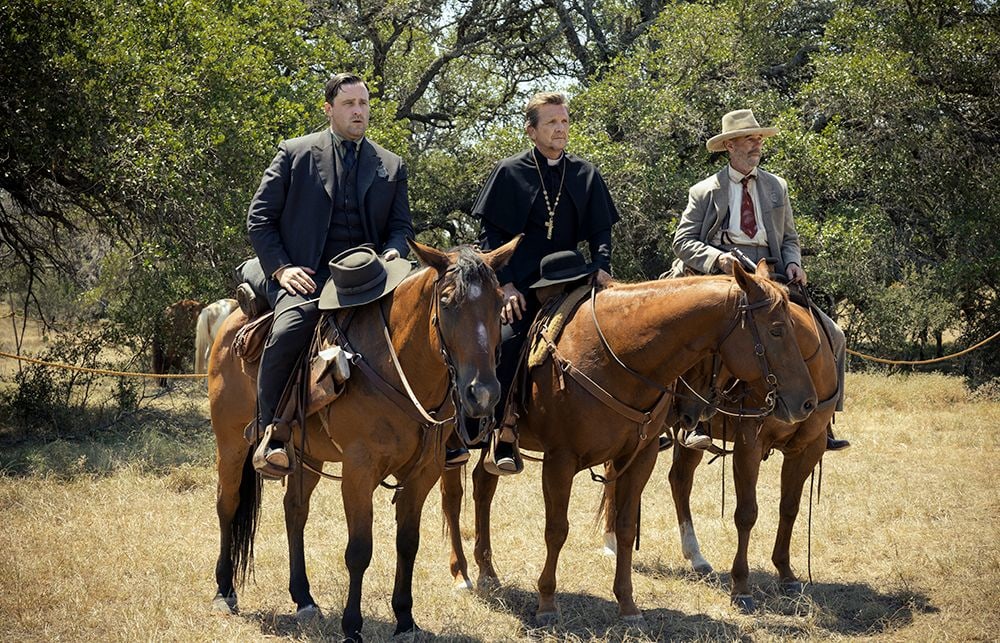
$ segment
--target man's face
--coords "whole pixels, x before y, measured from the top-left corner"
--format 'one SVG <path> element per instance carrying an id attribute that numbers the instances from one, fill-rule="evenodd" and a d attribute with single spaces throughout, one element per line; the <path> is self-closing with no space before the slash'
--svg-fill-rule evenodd
<path id="1" fill-rule="evenodd" d="M 545 157 L 553 159 L 558 158 L 568 143 L 569 119 L 568 110 L 565 105 L 543 104 L 538 111 L 538 122 L 537 126 L 528 125 L 526 129 L 528 135 Z"/>
<path id="2" fill-rule="evenodd" d="M 763 137 L 759 135 L 751 135 L 734 138 L 726 141 L 725 146 L 729 153 L 730 163 L 735 169 L 746 174 L 760 163 L 762 149 Z"/>
<path id="3" fill-rule="evenodd" d="M 367 128 L 370 116 L 369 93 L 365 85 L 360 83 L 341 85 L 332 103 L 324 102 L 324 109 L 333 130 L 342 138 L 357 141 L 362 138 Z"/>

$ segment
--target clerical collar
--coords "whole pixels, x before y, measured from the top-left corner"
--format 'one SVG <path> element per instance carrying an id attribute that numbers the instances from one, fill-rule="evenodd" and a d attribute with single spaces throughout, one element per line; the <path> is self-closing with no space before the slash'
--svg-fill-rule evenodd
<path id="1" fill-rule="evenodd" d="M 757 180 L 757 168 L 752 169 L 751 172 L 745 175 L 735 169 L 730 165 L 727 166 L 730 180 L 735 183 L 739 183 L 747 176 L 754 180 Z"/>
<path id="2" fill-rule="evenodd" d="M 562 152 L 557 159 L 550 159 L 543 154 L 541 152 L 536 146 L 533 151 L 538 159 L 546 161 L 547 165 L 551 167 L 557 166 L 561 162 L 565 156 L 565 152 Z"/>

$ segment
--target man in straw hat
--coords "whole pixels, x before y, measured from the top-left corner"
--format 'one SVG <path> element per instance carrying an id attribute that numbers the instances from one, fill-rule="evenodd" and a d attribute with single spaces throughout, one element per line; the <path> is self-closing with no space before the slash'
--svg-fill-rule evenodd
<path id="1" fill-rule="evenodd" d="M 711 152 L 727 152 L 730 162 L 717 173 L 690 188 L 688 202 L 675 233 L 672 247 L 677 257 L 670 275 L 731 273 L 737 249 L 754 263 L 764 258 L 774 265 L 774 271 L 787 277 L 790 283 L 806 285 L 807 278 L 802 263 L 801 252 L 785 179 L 757 167 L 761 161 L 763 141 L 779 132 L 775 127 L 761 127 L 749 108 L 726 113 L 722 119 L 722 131 L 708 140 L 705 147 Z M 846 342 L 842 330 L 817 307 L 819 313 L 831 339 L 838 366 L 839 382 L 838 410 L 842 410 Z M 708 448 L 712 438 L 697 431 L 687 435 L 682 444 L 691 448 Z M 850 446 L 846 440 L 836 440 L 829 431 L 827 450 L 839 450 Z"/>
<path id="2" fill-rule="evenodd" d="M 343 269 L 345 273 L 375 263 L 392 275 L 396 272 L 380 263 L 398 261 L 408 253 L 406 239 L 414 237 L 408 200 L 406 165 L 400 157 L 364 137 L 370 117 L 369 92 L 363 79 L 351 73 L 339 73 L 326 82 L 324 110 L 330 125 L 321 131 L 282 142 L 249 207 L 247 223 L 250 240 L 260 262 L 242 271 L 249 282 L 254 271 L 264 283 L 266 305 L 254 301 L 261 298 L 245 283 L 237 291 L 240 306 L 249 314 L 271 306 L 275 311 L 274 323 L 260 362 L 258 382 L 258 426 L 265 428 L 274 421 L 277 405 L 299 355 L 307 347 L 319 317 L 315 293 L 330 275 L 329 261 L 353 247 L 369 243 L 380 256 L 352 255 Z M 290 459 L 281 440 L 273 440 L 264 456 L 271 472 L 288 470 Z"/>

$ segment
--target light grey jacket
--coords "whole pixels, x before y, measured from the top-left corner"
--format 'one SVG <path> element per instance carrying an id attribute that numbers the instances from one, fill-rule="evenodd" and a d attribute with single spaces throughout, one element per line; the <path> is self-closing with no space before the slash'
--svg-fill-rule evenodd
<path id="1" fill-rule="evenodd" d="M 730 214 L 728 164 L 716 174 L 707 178 L 690 188 L 688 202 L 674 236 L 672 247 L 677 257 L 670 272 L 672 276 L 680 276 L 686 267 L 700 274 L 717 273 L 716 262 L 722 251 L 707 243 L 727 221 Z M 788 264 L 795 263 L 801 265 L 801 251 L 789 199 L 786 181 L 778 176 L 758 168 L 756 185 L 762 219 L 766 231 L 770 255 L 780 261 L 777 270 L 784 274 Z"/>

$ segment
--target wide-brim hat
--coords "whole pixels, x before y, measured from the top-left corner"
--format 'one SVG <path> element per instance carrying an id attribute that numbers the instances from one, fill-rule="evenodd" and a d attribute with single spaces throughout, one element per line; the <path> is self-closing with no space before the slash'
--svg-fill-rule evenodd
<path id="1" fill-rule="evenodd" d="M 533 289 L 556 284 L 574 281 L 595 273 L 600 268 L 592 263 L 588 265 L 580 251 L 571 250 L 551 253 L 542 258 L 540 265 L 540 274 L 541 278 L 530 286 Z"/>
<path id="2" fill-rule="evenodd" d="M 379 299 L 394 290 L 410 271 L 410 262 L 399 257 L 386 261 L 369 247 L 358 247 L 347 250 L 333 258 L 329 264 L 331 274 L 321 292 L 318 305 L 319 310 L 332 310 L 363 305 Z"/>
<path id="3" fill-rule="evenodd" d="M 750 109 L 730 111 L 722 117 L 722 132 L 709 139 L 706 143 L 707 149 L 712 152 L 718 152 L 725 151 L 724 141 L 743 136 L 758 135 L 769 137 L 777 133 L 779 129 L 772 127 L 761 127 Z"/>

